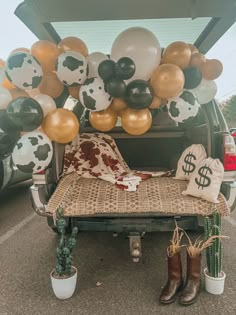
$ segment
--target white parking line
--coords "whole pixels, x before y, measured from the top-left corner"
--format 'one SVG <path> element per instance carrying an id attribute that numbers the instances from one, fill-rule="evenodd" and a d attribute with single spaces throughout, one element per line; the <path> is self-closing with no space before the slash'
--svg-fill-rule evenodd
<path id="1" fill-rule="evenodd" d="M 235 220 L 231 217 L 225 217 L 225 220 L 229 222 L 229 223 L 235 227 L 236 227 L 236 220 Z"/>
<path id="2" fill-rule="evenodd" d="M 7 240 L 11 237 L 17 232 L 20 230 L 29 222 L 36 216 L 36 213 L 34 213 L 30 215 L 24 219 L 19 223 L 12 228 L 4 234 L 1 236 L 0 237 L 0 245 L 1 245 Z"/>

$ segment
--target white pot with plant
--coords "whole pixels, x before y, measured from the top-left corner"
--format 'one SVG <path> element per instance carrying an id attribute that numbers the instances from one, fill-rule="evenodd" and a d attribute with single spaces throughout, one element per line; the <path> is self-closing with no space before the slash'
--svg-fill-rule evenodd
<path id="1" fill-rule="evenodd" d="M 50 274 L 51 278 L 51 282 L 54 293 L 57 298 L 62 300 L 70 298 L 73 294 L 75 290 L 77 281 L 77 271 L 76 267 L 72 266 L 72 251 L 75 247 L 76 243 L 76 236 L 78 232 L 78 228 L 74 227 L 72 231 L 71 235 L 68 239 L 65 235 L 66 222 L 62 215 L 62 210 L 60 207 L 57 212 L 57 216 L 58 218 L 56 223 L 58 231 L 60 235 L 60 239 L 56 251 L 56 267 Z"/>
<path id="2" fill-rule="evenodd" d="M 205 279 L 205 287 L 206 291 L 210 293 L 216 295 L 221 295 L 224 291 L 224 287 L 226 275 L 222 269 L 222 243 L 221 239 L 226 237 L 221 235 L 221 216 L 217 211 L 210 217 L 205 217 L 205 235 L 206 239 L 214 238 L 210 247 L 206 248 L 206 254 L 207 268 L 204 269 Z"/>

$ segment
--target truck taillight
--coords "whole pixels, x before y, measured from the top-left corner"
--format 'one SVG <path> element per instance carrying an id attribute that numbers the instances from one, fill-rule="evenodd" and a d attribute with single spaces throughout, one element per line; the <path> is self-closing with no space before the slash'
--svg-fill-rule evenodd
<path id="1" fill-rule="evenodd" d="M 232 136 L 228 134 L 223 136 L 224 152 L 224 167 L 225 171 L 236 171 L 236 149 L 234 140 Z"/>

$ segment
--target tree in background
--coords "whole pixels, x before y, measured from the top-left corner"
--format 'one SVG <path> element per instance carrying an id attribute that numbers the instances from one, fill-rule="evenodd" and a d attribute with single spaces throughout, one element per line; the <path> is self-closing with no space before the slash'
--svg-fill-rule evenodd
<path id="1" fill-rule="evenodd" d="M 236 94 L 229 99 L 221 104 L 220 106 L 222 109 L 223 114 L 225 118 L 229 128 L 233 128 L 236 127 Z"/>

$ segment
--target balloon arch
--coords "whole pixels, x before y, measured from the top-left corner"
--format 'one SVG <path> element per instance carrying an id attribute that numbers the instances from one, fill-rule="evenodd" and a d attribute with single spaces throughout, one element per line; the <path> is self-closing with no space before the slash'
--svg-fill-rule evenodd
<path id="1" fill-rule="evenodd" d="M 124 130 L 131 135 L 139 135 L 148 131 L 152 124 L 152 117 L 151 110 L 156 110 L 165 106 L 171 119 L 179 123 L 185 123 L 194 119 L 198 114 L 199 108 L 210 101 L 215 97 L 217 90 L 215 79 L 219 77 L 223 70 L 222 63 L 216 59 L 208 60 L 194 45 L 179 41 L 172 43 L 163 50 L 154 34 L 145 28 L 137 27 L 132 27 L 120 33 L 114 42 L 109 56 L 99 52 L 88 53 L 87 45 L 80 39 L 75 37 L 64 38 L 58 45 L 46 40 L 40 40 L 33 44 L 31 48 L 18 48 L 11 52 L 6 61 L 0 60 L 0 161 L 11 155 L 13 162 L 22 172 L 33 173 L 40 172 L 48 166 L 52 157 L 52 141 L 60 143 L 67 143 L 73 140 L 79 132 L 79 120 L 73 111 L 61 108 L 69 95 L 76 99 L 89 113 L 89 121 L 96 130 L 103 132 L 108 131 L 115 127 L 119 116 Z"/>

